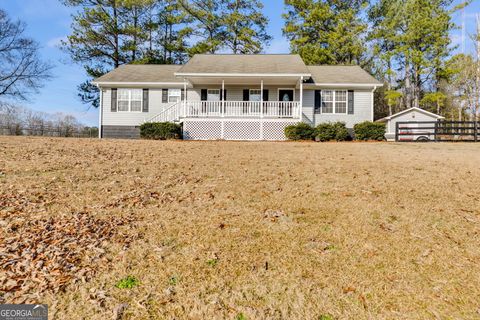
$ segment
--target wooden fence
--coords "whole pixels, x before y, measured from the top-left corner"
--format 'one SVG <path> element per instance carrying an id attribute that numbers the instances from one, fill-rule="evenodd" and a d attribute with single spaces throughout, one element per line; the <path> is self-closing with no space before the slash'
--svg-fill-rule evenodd
<path id="1" fill-rule="evenodd" d="M 435 142 L 479 142 L 480 126 L 479 122 L 475 121 L 411 121 L 409 122 L 396 122 L 395 136 L 396 142 L 413 142 L 422 141 L 426 142 L 430 141 Z"/>

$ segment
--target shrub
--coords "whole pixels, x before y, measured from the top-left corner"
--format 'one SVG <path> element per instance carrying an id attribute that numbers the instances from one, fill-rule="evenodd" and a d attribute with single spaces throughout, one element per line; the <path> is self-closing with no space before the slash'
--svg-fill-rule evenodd
<path id="1" fill-rule="evenodd" d="M 314 133 L 316 142 L 317 141 L 322 141 L 320 142 L 330 141 L 335 139 L 335 129 L 331 123 L 320 123 L 315 129 L 315 133 Z"/>
<path id="2" fill-rule="evenodd" d="M 140 130 L 140 134 L 143 139 L 163 140 L 170 139 L 182 139 L 182 129 L 181 125 L 175 123 L 167 122 L 163 122 L 161 123 L 145 123 L 141 125 Z"/>
<path id="3" fill-rule="evenodd" d="M 321 142 L 334 140 L 339 141 L 344 141 L 349 139 L 349 134 L 347 129 L 345 123 L 341 122 L 337 122 L 333 123 L 322 123 L 318 125 L 315 129 L 314 135 L 316 141 L 321 141 Z"/>
<path id="4" fill-rule="evenodd" d="M 291 125 L 286 127 L 284 133 L 285 131 L 285 136 L 290 140 L 312 140 L 313 138 L 314 128 L 307 124 L 302 122 L 295 125 Z"/>
<path id="5" fill-rule="evenodd" d="M 376 122 L 364 121 L 366 122 L 359 123 L 354 126 L 355 138 L 357 140 L 365 140 L 363 141 L 370 140 L 381 141 L 385 139 L 385 133 L 386 131 L 385 124 Z"/>
<path id="6" fill-rule="evenodd" d="M 335 140 L 338 141 L 342 141 L 351 140 L 351 138 L 345 123 L 343 122 L 336 122 L 335 124 L 334 122 L 335 130 Z"/>

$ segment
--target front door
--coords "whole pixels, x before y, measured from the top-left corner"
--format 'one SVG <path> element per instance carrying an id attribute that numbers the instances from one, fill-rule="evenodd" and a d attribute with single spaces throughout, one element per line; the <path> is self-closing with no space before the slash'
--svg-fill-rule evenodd
<path id="1" fill-rule="evenodd" d="M 284 102 L 292 102 L 294 99 L 294 90 L 292 89 L 280 89 L 279 92 L 279 101 Z M 292 104 L 290 103 L 281 103 L 278 112 L 279 116 L 287 116 L 292 113 Z"/>
<path id="2" fill-rule="evenodd" d="M 279 101 L 289 102 L 294 100 L 294 93 L 293 89 L 280 89 L 279 92 Z"/>

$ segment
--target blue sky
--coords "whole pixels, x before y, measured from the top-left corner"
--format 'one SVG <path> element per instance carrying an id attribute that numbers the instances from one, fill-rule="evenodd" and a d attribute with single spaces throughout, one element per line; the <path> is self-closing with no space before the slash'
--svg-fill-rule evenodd
<path id="1" fill-rule="evenodd" d="M 32 109 L 50 112 L 61 112 L 73 114 L 82 122 L 91 125 L 98 125 L 98 111 L 92 108 L 90 110 L 77 99 L 77 85 L 86 79 L 83 69 L 79 66 L 72 64 L 67 55 L 58 48 L 59 42 L 69 34 L 72 10 L 63 6 L 59 0 L 0 0 L 0 7 L 8 12 L 11 18 L 23 20 L 27 25 L 27 35 L 37 40 L 42 45 L 41 54 L 44 59 L 51 62 L 55 67 L 53 71 L 54 77 L 37 95 L 32 96 L 30 101 L 22 103 Z M 283 38 L 281 30 L 284 22 L 281 17 L 283 9 L 283 0 L 264 0 L 265 7 L 264 12 L 270 18 L 269 32 L 273 37 L 270 47 L 265 51 L 269 53 L 288 53 L 289 49 L 288 42 Z M 465 11 L 467 33 L 474 34 L 475 24 L 475 14 L 480 12 L 480 1 L 475 0 Z M 457 31 L 452 34 L 452 39 L 455 44 L 461 44 L 461 32 Z M 456 13 L 455 20 L 459 25 L 461 22 L 461 15 Z M 467 51 L 472 49 L 471 44 L 467 44 Z"/>

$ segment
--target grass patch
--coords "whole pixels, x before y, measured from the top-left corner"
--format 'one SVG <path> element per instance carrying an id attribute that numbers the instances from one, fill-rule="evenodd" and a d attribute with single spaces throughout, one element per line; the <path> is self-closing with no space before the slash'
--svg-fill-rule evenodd
<path id="1" fill-rule="evenodd" d="M 132 276 L 127 276 L 127 277 L 120 280 L 119 280 L 115 286 L 118 288 L 123 289 L 131 289 L 139 285 L 140 285 L 140 281 L 136 278 Z"/>

